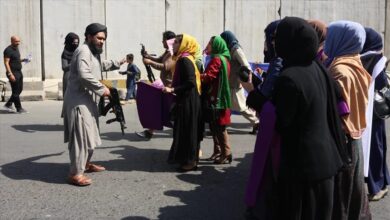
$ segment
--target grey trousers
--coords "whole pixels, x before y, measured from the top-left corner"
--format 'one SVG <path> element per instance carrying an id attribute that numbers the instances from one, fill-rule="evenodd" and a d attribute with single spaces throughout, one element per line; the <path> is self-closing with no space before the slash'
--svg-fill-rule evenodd
<path id="1" fill-rule="evenodd" d="M 88 133 L 87 128 L 83 123 L 85 123 L 83 119 L 79 118 L 82 116 L 79 114 L 75 114 L 75 121 L 72 132 L 70 135 L 68 146 L 70 161 L 70 168 L 69 175 L 73 176 L 74 175 L 80 175 L 84 173 L 86 165 L 91 159 L 94 150 L 91 145 L 90 141 L 87 137 Z"/>
<path id="2" fill-rule="evenodd" d="M 231 89 L 231 97 L 232 105 L 231 110 L 240 112 L 241 115 L 245 118 L 253 125 L 259 123 L 259 120 L 257 116 L 256 117 L 256 112 L 250 109 L 246 106 L 246 98 L 244 92 L 244 88 L 239 88 L 237 89 Z"/>
<path id="3" fill-rule="evenodd" d="M 363 160 L 363 156 L 362 143 L 361 139 L 356 139 L 348 138 L 348 147 L 350 151 L 350 155 L 352 159 L 352 164 L 344 169 L 336 175 L 335 180 L 335 193 L 333 213 L 333 219 L 344 220 L 362 220 L 371 219 L 371 215 L 369 207 L 367 194 L 364 181 Z"/>

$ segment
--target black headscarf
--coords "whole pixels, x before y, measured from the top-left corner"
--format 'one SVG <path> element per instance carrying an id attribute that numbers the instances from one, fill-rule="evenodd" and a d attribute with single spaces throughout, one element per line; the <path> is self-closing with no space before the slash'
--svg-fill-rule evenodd
<path id="1" fill-rule="evenodd" d="M 272 46 L 272 41 L 274 38 L 275 32 L 279 23 L 280 23 L 280 20 L 276 20 L 267 25 L 267 26 L 264 31 L 265 33 L 265 38 L 267 49 L 268 50 L 263 50 L 264 56 L 264 63 L 269 63 L 272 59 L 276 57 L 275 51 L 273 45 Z"/>
<path id="2" fill-rule="evenodd" d="M 232 51 L 240 47 L 240 46 L 237 39 L 233 33 L 231 31 L 227 30 L 223 32 L 219 35 L 223 38 L 227 45 L 229 50 Z"/>
<path id="3" fill-rule="evenodd" d="M 365 29 L 366 33 L 366 39 L 362 50 L 361 53 L 362 54 L 368 51 L 381 51 L 383 48 L 383 43 L 381 35 L 373 29 L 371 28 L 366 27 Z"/>
<path id="4" fill-rule="evenodd" d="M 381 35 L 373 29 L 371 28 L 367 28 L 366 26 L 365 30 L 366 34 L 366 38 L 361 55 L 361 60 L 364 67 L 370 75 L 372 75 L 374 69 L 378 62 L 383 56 L 382 50 L 383 48 L 383 43 Z M 386 85 L 387 80 L 385 74 L 380 74 L 375 80 L 375 89 L 381 90 Z M 366 53 L 368 52 L 374 52 L 372 53 Z"/>
<path id="5" fill-rule="evenodd" d="M 65 49 L 69 51 L 73 51 L 72 52 L 79 46 L 74 44 L 73 43 L 75 39 L 79 40 L 79 36 L 76 34 L 72 32 L 71 32 L 66 35 L 64 45 L 65 43 Z"/>
<path id="6" fill-rule="evenodd" d="M 66 35 L 64 45 L 65 43 L 63 54 L 62 52 L 61 58 L 65 59 L 70 61 L 72 57 L 74 51 L 77 49 L 78 45 L 74 44 L 73 43 L 75 39 L 78 39 L 79 41 L 79 36 L 76 34 L 72 32 L 71 32 Z"/>
<path id="7" fill-rule="evenodd" d="M 286 67 L 293 65 L 306 65 L 311 63 L 316 56 L 319 43 L 317 35 L 314 29 L 309 25 L 307 21 L 301 18 L 295 17 L 287 17 L 282 19 L 277 28 L 275 39 L 275 48 L 277 55 L 283 59 L 283 66 Z"/>
<path id="8" fill-rule="evenodd" d="M 98 23 L 93 23 L 89 25 L 86 28 L 85 33 L 85 37 L 87 37 L 87 35 L 92 35 L 92 36 L 98 33 L 99 32 L 104 32 L 106 36 L 107 39 L 107 27 L 105 25 Z"/>

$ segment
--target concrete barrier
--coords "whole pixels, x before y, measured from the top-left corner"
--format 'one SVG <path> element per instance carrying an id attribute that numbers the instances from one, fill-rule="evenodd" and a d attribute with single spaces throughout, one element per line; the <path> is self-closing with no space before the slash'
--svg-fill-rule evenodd
<path id="1" fill-rule="evenodd" d="M 114 87 L 118 89 L 119 95 L 121 99 L 125 99 L 127 90 L 126 87 L 126 80 L 124 79 L 114 79 L 112 80 L 108 79 L 106 80 L 101 80 L 102 83 L 109 87 Z M 62 90 L 63 84 L 60 80 L 57 85 L 58 91 L 55 93 L 58 95 L 54 96 L 50 96 L 46 98 L 50 99 L 54 99 L 63 100 L 63 94 Z M 47 95 L 52 92 L 49 92 L 47 89 L 46 94 Z"/>
<path id="2" fill-rule="evenodd" d="M 20 96 L 21 101 L 40 101 L 45 100 L 44 82 L 40 81 L 28 81 L 23 83 L 23 90 Z M 11 87 L 9 83 L 6 83 L 5 88 L 6 89 L 5 94 L 5 101 L 6 101 L 10 98 L 12 91 Z"/>

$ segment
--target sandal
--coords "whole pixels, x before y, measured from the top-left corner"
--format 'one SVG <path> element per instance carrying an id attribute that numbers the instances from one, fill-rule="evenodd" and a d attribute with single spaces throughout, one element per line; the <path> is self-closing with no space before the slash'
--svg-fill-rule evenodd
<path id="1" fill-rule="evenodd" d="M 85 172 L 101 172 L 106 170 L 105 167 L 98 165 L 90 163 L 87 163 L 86 167 Z"/>
<path id="2" fill-rule="evenodd" d="M 73 184 L 71 185 L 82 186 L 87 186 L 91 184 L 92 182 L 92 180 L 86 176 L 82 175 L 75 175 L 73 176 L 69 176 L 68 179 L 68 183 Z"/>

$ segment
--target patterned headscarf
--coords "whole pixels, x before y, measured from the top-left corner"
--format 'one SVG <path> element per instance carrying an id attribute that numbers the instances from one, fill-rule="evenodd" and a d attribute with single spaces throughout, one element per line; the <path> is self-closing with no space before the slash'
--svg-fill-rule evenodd
<path id="1" fill-rule="evenodd" d="M 215 36 L 212 43 L 211 48 L 211 56 L 212 58 L 217 57 L 221 60 L 222 63 L 222 67 L 220 71 L 219 83 L 218 96 L 216 107 L 218 109 L 226 109 L 231 107 L 232 106 L 230 96 L 230 90 L 228 76 L 228 68 L 227 64 L 226 59 L 230 60 L 230 54 L 225 41 L 221 36 Z"/>
<path id="2" fill-rule="evenodd" d="M 330 65 L 334 58 L 337 57 L 350 54 L 358 54 L 362 51 L 366 38 L 366 34 L 364 28 L 361 24 L 355 22 L 342 20 L 340 21 L 332 22 L 328 27 L 324 49 L 325 54 L 328 56 L 328 60 L 326 62 L 326 66 Z"/>
<path id="3" fill-rule="evenodd" d="M 201 58 L 201 48 L 199 44 L 195 38 L 187 34 L 183 34 L 182 40 L 179 48 L 177 53 L 178 54 L 173 57 L 174 60 L 178 60 L 179 58 L 184 57 L 188 58 L 193 63 L 195 71 L 196 81 L 198 93 L 201 94 L 201 86 L 200 73 L 195 61 L 199 59 L 199 53 Z"/>

